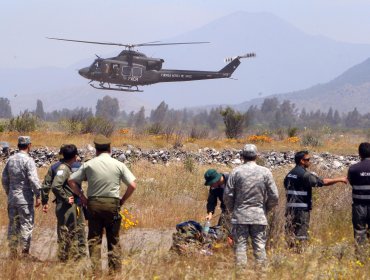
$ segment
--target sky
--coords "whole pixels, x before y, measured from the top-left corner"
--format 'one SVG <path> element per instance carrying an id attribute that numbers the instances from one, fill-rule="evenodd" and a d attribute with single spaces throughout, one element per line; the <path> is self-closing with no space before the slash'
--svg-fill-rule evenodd
<path id="1" fill-rule="evenodd" d="M 124 43 L 137 43 L 164 40 L 198 28 L 214 20 L 238 11 L 257 12 L 266 12 L 271 13 L 287 21 L 307 33 L 315 35 L 322 35 L 339 41 L 370 44 L 370 0 L 227 0 L 137 0 L 133 1 L 121 0 L 65 0 L 61 1 L 39 0 L 4 0 L 1 5 L 0 28 L 1 41 L 0 48 L 0 68 L 36 68 L 49 66 L 60 67 L 68 67 L 79 61 L 90 58 L 96 53 L 101 54 L 118 52 L 117 47 L 60 42 L 46 39 L 44 37 L 56 37 L 83 40 Z"/>

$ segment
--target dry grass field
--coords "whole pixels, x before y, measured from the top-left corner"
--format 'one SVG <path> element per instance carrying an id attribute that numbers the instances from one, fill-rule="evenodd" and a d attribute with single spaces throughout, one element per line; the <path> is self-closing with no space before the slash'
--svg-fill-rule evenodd
<path id="1" fill-rule="evenodd" d="M 177 223 L 189 220 L 202 221 L 205 215 L 205 207 L 208 190 L 203 185 L 203 175 L 206 169 L 213 167 L 225 172 L 231 171 L 231 167 L 219 165 L 195 165 L 191 168 L 183 163 L 171 163 L 167 166 L 160 164 L 154 165 L 145 161 L 138 161 L 130 166 L 138 181 L 138 188 L 125 206 L 139 221 L 137 228 L 122 232 L 124 256 L 122 273 L 118 275 L 104 275 L 96 277 L 90 273 L 88 260 L 61 264 L 56 261 L 54 245 L 56 222 L 53 205 L 47 214 L 42 213 L 41 208 L 36 211 L 35 226 L 31 249 L 31 253 L 41 261 L 23 260 L 9 260 L 6 239 L 7 214 L 6 207 L 6 195 L 1 188 L 0 193 L 0 279 L 192 279 L 369 279 L 370 271 L 370 259 L 360 262 L 355 258 L 351 216 L 351 188 L 342 184 L 314 190 L 314 207 L 311 217 L 311 242 L 302 254 L 296 254 L 288 249 L 284 240 L 284 216 L 285 194 L 282 183 L 288 168 L 274 170 L 273 174 L 279 189 L 280 197 L 280 204 L 270 216 L 268 255 L 269 264 L 264 272 L 255 269 L 252 252 L 248 251 L 249 262 L 246 274 L 237 278 L 234 271 L 233 253 L 231 248 L 223 243 L 210 257 L 199 254 L 188 256 L 180 256 L 168 251 L 171 241 L 170 235 Z M 93 136 L 67 136 L 61 133 L 36 132 L 31 134 L 34 146 L 58 147 L 62 143 L 75 143 L 80 147 L 92 143 Z M 323 146 L 313 149 L 339 154 L 356 154 L 358 143 L 365 140 L 365 136 L 326 136 Z M 122 135 L 118 133 L 113 136 L 113 146 L 118 147 L 128 144 L 146 149 L 173 146 L 172 140 L 153 136 L 142 137 L 131 134 Z M 195 150 L 204 147 L 220 149 L 227 148 L 240 148 L 245 144 L 245 140 L 206 139 L 202 140 L 184 139 L 184 149 Z M 292 144 L 282 141 L 274 141 L 270 143 L 257 144 L 260 150 L 297 150 L 302 148 L 298 143 Z M 14 146 L 18 134 L 1 133 L 0 137 L 1 141 L 8 141 Z M 327 174 L 320 170 L 313 168 L 321 176 L 335 176 L 344 175 L 346 170 L 338 174 Z M 39 171 L 40 179 L 45 175 L 46 169 L 42 167 Z M 143 232 L 150 236 L 151 241 L 145 241 Z M 160 233 L 166 234 L 165 239 Z"/>

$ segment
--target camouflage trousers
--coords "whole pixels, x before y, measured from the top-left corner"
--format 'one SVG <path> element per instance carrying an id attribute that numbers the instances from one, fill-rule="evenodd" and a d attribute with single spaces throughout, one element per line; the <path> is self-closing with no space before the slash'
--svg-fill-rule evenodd
<path id="1" fill-rule="evenodd" d="M 71 205 L 67 203 L 57 202 L 56 207 L 57 224 L 58 244 L 58 256 L 59 260 L 63 261 L 67 261 L 69 259 L 74 259 L 76 260 L 82 257 L 86 256 L 86 244 L 85 229 L 84 218 L 81 206 L 74 204 Z"/>
<path id="2" fill-rule="evenodd" d="M 27 204 L 25 205 L 8 205 L 8 215 L 9 219 L 8 234 L 9 248 L 10 246 L 11 253 L 16 253 L 19 243 L 21 243 L 22 251 L 24 253 L 29 253 L 30 245 L 31 241 L 34 222 L 34 209 L 32 204 Z"/>
<path id="3" fill-rule="evenodd" d="M 235 260 L 236 266 L 241 267 L 245 267 L 247 263 L 247 248 L 248 238 L 250 237 L 252 242 L 253 252 L 255 259 L 258 264 L 264 264 L 266 261 L 266 253 L 265 249 L 266 241 L 266 225 L 248 224 L 234 224 L 232 228 L 232 234 L 234 242 L 234 246 Z"/>

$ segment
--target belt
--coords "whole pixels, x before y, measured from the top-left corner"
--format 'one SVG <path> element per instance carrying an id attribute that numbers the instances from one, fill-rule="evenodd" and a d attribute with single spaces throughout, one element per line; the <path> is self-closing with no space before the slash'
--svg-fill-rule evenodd
<path id="1" fill-rule="evenodd" d="M 90 196 L 89 195 L 88 200 L 92 200 L 105 199 L 109 199 L 118 200 L 119 202 L 120 198 L 113 197 L 99 196 Z"/>

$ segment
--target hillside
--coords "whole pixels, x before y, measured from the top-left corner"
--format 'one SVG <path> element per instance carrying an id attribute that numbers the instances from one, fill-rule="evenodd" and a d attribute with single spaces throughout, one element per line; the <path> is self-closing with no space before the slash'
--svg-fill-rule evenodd
<path id="1" fill-rule="evenodd" d="M 356 107 L 362 113 L 370 112 L 369 104 L 370 100 L 370 58 L 361 63 L 352 67 L 336 78 L 327 83 L 317 85 L 303 90 L 283 94 L 271 95 L 278 97 L 279 100 L 289 100 L 296 104 L 299 109 L 304 107 L 309 110 L 319 110 L 327 111 L 331 107 L 338 110 L 340 112 L 347 112 L 352 110 Z M 261 97 L 247 102 L 242 103 L 236 106 L 239 110 L 245 110 L 250 107 L 248 106 L 261 104 L 263 100 Z"/>

